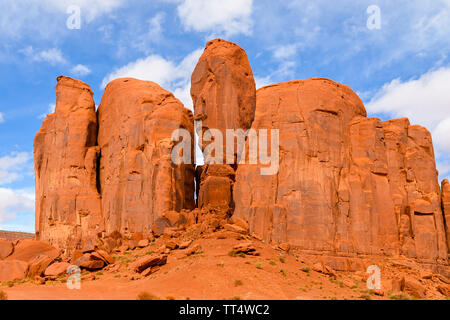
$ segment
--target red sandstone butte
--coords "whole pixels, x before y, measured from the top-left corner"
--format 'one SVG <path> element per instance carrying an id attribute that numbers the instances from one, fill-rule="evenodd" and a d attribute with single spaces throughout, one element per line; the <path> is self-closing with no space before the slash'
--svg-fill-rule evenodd
<path id="1" fill-rule="evenodd" d="M 349 259 L 366 256 L 412 258 L 427 264 L 447 266 L 450 243 L 450 187 L 447 179 L 439 186 L 431 135 L 425 128 L 409 124 L 408 118 L 385 121 L 368 117 L 361 99 L 347 86 L 322 78 L 292 81 L 268 86 L 256 91 L 252 70 L 245 51 L 233 43 L 218 39 L 209 42 L 192 76 L 192 94 L 196 120 L 202 121 L 203 129 L 219 129 L 225 138 L 225 129 L 278 129 L 280 145 L 279 171 L 273 175 L 261 175 L 262 165 L 206 165 L 196 171 L 193 164 L 175 165 L 170 157 L 173 149 L 172 132 L 177 129 L 186 129 L 193 137 L 194 117 L 172 94 L 153 82 L 130 79 L 117 79 L 108 84 L 97 113 L 91 88 L 83 82 L 65 77 L 58 78 L 56 111 L 46 118 L 35 139 L 36 205 L 36 238 L 58 248 L 75 251 L 92 270 L 98 267 L 90 262 L 96 255 L 95 250 L 111 251 L 121 245 L 134 249 L 142 239 L 152 239 L 151 232 L 164 237 L 172 236 L 188 224 L 200 226 L 203 231 L 223 228 L 250 234 L 269 243 L 321 257 L 327 265 L 337 270 L 352 269 L 358 262 Z M 0 254 L 7 259 L 0 262 L 0 279 L 13 279 L 30 273 L 41 273 L 48 263 L 41 250 L 24 262 L 9 243 L 0 243 Z M 198 185 L 198 209 L 194 203 L 194 179 Z M 217 216 L 202 218 L 204 212 L 217 212 Z M 14 269 L 14 275 L 6 273 L 8 268 Z"/>
<path id="2" fill-rule="evenodd" d="M 382 122 L 375 118 L 367 118 L 363 103 L 350 88 L 327 79 L 315 78 L 271 85 L 258 90 L 256 114 L 252 129 L 280 129 L 280 166 L 278 174 L 271 176 L 261 176 L 260 166 L 240 165 L 237 170 L 233 196 L 236 205 L 234 216 L 249 222 L 250 232 L 272 242 L 279 243 L 287 242 L 302 250 L 312 253 L 334 256 L 349 256 L 358 254 L 395 256 L 400 254 L 432 263 L 444 262 L 447 258 L 443 216 L 440 204 L 440 193 L 431 137 L 427 130 L 418 126 L 411 126 L 407 119 Z"/>
<path id="3" fill-rule="evenodd" d="M 81 245 L 85 238 L 95 237 L 97 233 L 103 230 L 101 215 L 101 202 L 98 190 L 97 171 L 97 164 L 100 151 L 96 144 L 98 126 L 93 93 L 90 87 L 81 81 L 62 76 L 57 79 L 56 94 L 57 98 L 55 112 L 47 116 L 35 138 L 34 145 L 35 174 L 36 186 L 36 239 L 47 242 L 59 248 L 73 248 Z"/>
<path id="4" fill-rule="evenodd" d="M 194 142 L 191 143 L 192 153 L 192 164 L 175 165 L 172 161 L 171 154 L 175 143 L 171 139 L 173 132 L 178 129 L 187 129 L 193 138 L 193 114 L 183 104 L 170 93 L 153 82 L 130 79 L 117 79 L 107 85 L 98 110 L 99 127 L 98 143 L 101 150 L 100 169 L 100 188 L 102 196 L 102 208 L 105 230 L 108 235 L 116 231 L 128 237 L 136 233 L 149 235 L 156 220 L 166 212 L 194 208 L 194 171 L 193 158 Z"/>

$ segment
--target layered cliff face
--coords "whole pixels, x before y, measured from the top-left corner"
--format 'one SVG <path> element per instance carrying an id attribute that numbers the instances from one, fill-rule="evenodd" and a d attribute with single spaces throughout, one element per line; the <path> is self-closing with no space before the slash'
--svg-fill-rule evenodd
<path id="1" fill-rule="evenodd" d="M 96 237 L 96 233 L 103 231 L 103 223 L 101 217 L 101 201 L 97 186 L 97 163 L 100 151 L 96 144 L 98 127 L 92 91 L 89 86 L 80 81 L 65 77 L 59 77 L 56 89 L 56 105 L 55 112 L 49 115 L 44 121 L 42 127 L 34 139 L 34 150 L 36 189 L 36 236 L 38 240 L 45 241 L 61 248 L 80 247 L 87 238 Z"/>
<path id="2" fill-rule="evenodd" d="M 261 176 L 260 166 L 240 165 L 237 171 L 233 195 L 236 203 L 235 216 L 248 221 L 251 231 L 269 241 L 277 243 L 288 242 L 308 253 L 352 256 L 359 255 L 396 255 L 401 254 L 428 262 L 443 262 L 447 257 L 443 217 L 439 198 L 440 192 L 430 134 L 423 128 L 410 125 L 406 119 L 383 122 L 374 118 L 366 118 L 366 112 L 361 101 L 350 88 L 326 79 L 310 79 L 273 85 L 258 90 L 256 114 L 252 129 L 273 128 L 280 130 L 280 165 L 278 174 L 271 176 Z"/>
<path id="3" fill-rule="evenodd" d="M 194 208 L 194 178 L 193 143 L 191 147 L 191 164 L 176 165 L 172 163 L 171 155 L 174 144 L 171 137 L 173 132 L 178 129 L 186 129 L 193 137 L 193 117 L 191 112 L 183 107 L 182 103 L 170 93 L 154 83 L 132 79 L 119 79 L 112 82 L 107 86 L 98 111 L 99 127 L 98 143 L 102 153 L 100 164 L 100 187 L 102 195 L 102 209 L 106 233 L 110 234 L 116 231 L 126 234 L 139 232 L 148 235 L 155 220 L 165 212 Z"/>

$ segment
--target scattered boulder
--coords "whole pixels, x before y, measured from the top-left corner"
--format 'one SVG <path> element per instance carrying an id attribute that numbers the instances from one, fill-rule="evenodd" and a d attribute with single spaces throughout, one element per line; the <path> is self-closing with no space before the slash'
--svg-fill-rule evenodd
<path id="1" fill-rule="evenodd" d="M 104 261 L 103 260 L 99 255 L 95 254 L 86 253 L 81 257 L 73 262 L 73 264 L 85 269 L 90 270 L 97 270 L 102 269 L 105 265 Z"/>
<path id="2" fill-rule="evenodd" d="M 251 242 L 249 243 L 244 243 L 237 245 L 233 248 L 233 251 L 237 254 L 243 254 L 257 256 L 261 255 L 256 251 L 256 249 Z"/>
<path id="3" fill-rule="evenodd" d="M 97 252 L 96 252 L 101 259 L 102 260 L 108 265 L 110 264 L 114 264 L 115 261 L 114 258 L 105 251 L 103 250 L 97 250 Z"/>
<path id="4" fill-rule="evenodd" d="M 317 272 L 320 273 L 337 278 L 337 273 L 330 267 L 322 263 L 317 263 L 313 265 L 312 269 Z"/>
<path id="5" fill-rule="evenodd" d="M 174 250 L 178 248 L 179 247 L 177 243 L 176 242 L 171 240 L 172 241 L 167 241 L 165 245 L 167 246 L 165 247 L 171 250 Z"/>
<path id="6" fill-rule="evenodd" d="M 33 279 L 42 275 L 47 268 L 53 261 L 53 259 L 52 259 L 46 255 L 39 255 L 30 262 L 28 271 L 27 276 L 29 278 Z"/>
<path id="7" fill-rule="evenodd" d="M 241 234 L 245 234 L 249 233 L 243 228 L 237 225 L 230 224 L 226 224 L 224 227 L 224 229 L 228 231 L 237 233 Z"/>
<path id="8" fill-rule="evenodd" d="M 187 250 L 186 255 L 189 256 L 197 254 L 200 252 L 201 252 L 202 248 L 200 244 L 197 244 L 195 245 L 189 249 Z"/>
<path id="9" fill-rule="evenodd" d="M 191 245 L 193 241 L 191 240 L 187 241 L 182 242 L 179 246 L 180 247 L 178 248 L 182 250 L 187 248 Z"/>
<path id="10" fill-rule="evenodd" d="M 426 287 L 423 285 L 418 281 L 410 277 L 404 277 L 402 281 L 402 287 L 403 291 L 409 294 L 414 297 L 421 299 L 425 298 L 426 296 Z"/>
<path id="11" fill-rule="evenodd" d="M 291 248 L 289 243 L 283 243 L 279 245 L 278 244 L 278 248 L 283 251 L 288 252 L 290 251 L 290 247 Z"/>
<path id="12" fill-rule="evenodd" d="M 66 262 L 57 262 L 52 264 L 45 270 L 44 275 L 47 277 L 57 277 L 66 274 L 68 269 L 68 268 L 72 265 Z"/>
<path id="13" fill-rule="evenodd" d="M 161 266 L 167 263 L 167 255 L 161 254 L 152 254 L 154 255 L 145 256 L 141 258 L 130 264 L 130 269 L 137 273 L 140 273 L 149 268 L 157 266 Z"/>
<path id="14" fill-rule="evenodd" d="M 149 245 L 149 241 L 148 239 L 144 239 L 139 241 L 137 246 L 140 248 L 144 248 L 148 246 Z"/>

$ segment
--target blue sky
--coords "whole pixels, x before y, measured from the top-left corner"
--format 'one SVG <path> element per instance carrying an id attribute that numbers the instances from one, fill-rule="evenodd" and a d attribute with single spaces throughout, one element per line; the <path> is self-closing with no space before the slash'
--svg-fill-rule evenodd
<path id="1" fill-rule="evenodd" d="M 314 77 L 327 77 L 351 86 L 362 98 L 370 115 L 385 119 L 408 116 L 412 123 L 426 126 L 433 134 L 441 179 L 450 176 L 450 29 L 450 0 L 425 1 L 421 0 L 352 0 L 281 1 L 267 0 L 1 0 L 0 8 L 0 229 L 34 232 L 34 183 L 32 154 L 34 136 L 40 127 L 44 116 L 54 109 L 56 77 L 62 74 L 80 79 L 88 83 L 95 92 L 95 101 L 99 105 L 105 84 L 116 77 L 127 76 L 154 81 L 171 91 L 189 107 L 193 106 L 189 96 L 190 76 L 206 42 L 212 38 L 221 37 L 240 44 L 247 52 L 259 86 L 277 82 Z M 366 24 L 371 15 L 366 9 L 374 5 L 380 9 L 380 29 L 369 29 Z M 68 29 L 74 17 L 73 4 L 80 8 L 80 29 Z"/>

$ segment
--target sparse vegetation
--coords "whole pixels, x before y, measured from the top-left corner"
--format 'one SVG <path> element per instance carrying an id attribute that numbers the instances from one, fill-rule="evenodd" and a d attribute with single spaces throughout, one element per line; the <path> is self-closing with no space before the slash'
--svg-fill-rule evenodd
<path id="1" fill-rule="evenodd" d="M 138 295 L 137 300 L 161 300 L 158 297 L 150 293 L 146 292 L 142 292 Z"/>
<path id="2" fill-rule="evenodd" d="M 230 299 L 231 300 L 240 300 L 242 299 L 238 296 L 235 296 Z"/>
<path id="3" fill-rule="evenodd" d="M 262 269 L 262 264 L 258 262 L 256 265 L 257 270 L 258 269 Z"/>
<path id="4" fill-rule="evenodd" d="M 308 267 L 304 267 L 300 269 L 302 271 L 306 273 L 308 273 L 312 270 Z"/>
<path id="5" fill-rule="evenodd" d="M 269 265 L 276 266 L 276 262 L 272 260 L 268 263 L 271 264 Z"/>
<path id="6" fill-rule="evenodd" d="M 287 276 L 287 274 L 285 270 L 284 269 L 280 269 L 280 273 L 285 277 Z"/>
<path id="7" fill-rule="evenodd" d="M 412 300 L 410 296 L 408 294 L 404 293 L 399 293 L 397 294 L 393 294 L 389 295 L 389 298 L 392 300 Z"/>
<path id="8" fill-rule="evenodd" d="M 0 290 L 0 300 L 8 300 L 8 296 L 7 295 L 4 291 Z"/>
<path id="9" fill-rule="evenodd" d="M 234 285 L 236 287 L 244 285 L 242 284 L 244 283 L 240 280 L 235 280 Z"/>
<path id="10" fill-rule="evenodd" d="M 280 256 L 279 258 L 280 262 L 284 264 L 285 262 L 285 257 L 284 256 Z"/>

